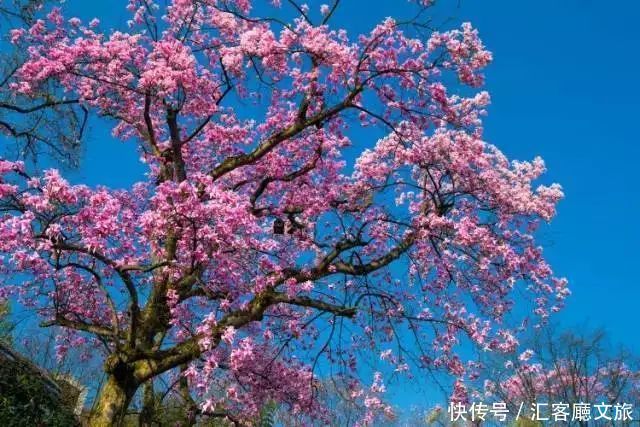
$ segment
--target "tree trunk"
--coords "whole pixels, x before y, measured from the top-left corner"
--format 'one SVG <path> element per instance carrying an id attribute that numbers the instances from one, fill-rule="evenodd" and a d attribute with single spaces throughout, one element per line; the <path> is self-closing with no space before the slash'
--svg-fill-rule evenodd
<path id="1" fill-rule="evenodd" d="M 137 389 L 137 385 L 132 381 L 118 377 L 112 374 L 109 374 L 106 382 L 101 389 L 89 419 L 89 426 L 94 427 L 104 427 L 119 426 L 123 424 L 123 420 L 129 405 Z"/>
<path id="2" fill-rule="evenodd" d="M 143 398 L 142 407 L 139 418 L 138 423 L 138 427 L 152 427 L 155 415 L 156 405 L 156 398 L 154 389 L 153 380 L 149 380 L 143 384 Z"/>
<path id="3" fill-rule="evenodd" d="M 185 364 L 180 366 L 180 376 L 178 385 L 180 393 L 184 401 L 184 407 L 185 427 L 191 427 L 196 425 L 196 416 L 198 407 L 191 395 L 187 379 L 184 375 L 184 373 L 189 365 Z"/>

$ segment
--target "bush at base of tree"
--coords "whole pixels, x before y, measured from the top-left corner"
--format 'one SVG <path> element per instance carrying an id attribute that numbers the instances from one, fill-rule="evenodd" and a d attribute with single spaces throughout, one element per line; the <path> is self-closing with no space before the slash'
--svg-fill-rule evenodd
<path id="1" fill-rule="evenodd" d="M 78 424 L 71 410 L 61 405 L 42 380 L 30 372 L 15 369 L 15 365 L 0 363 L 0 426 L 20 426 L 31 427 L 36 426 L 67 427 L 74 426 Z"/>

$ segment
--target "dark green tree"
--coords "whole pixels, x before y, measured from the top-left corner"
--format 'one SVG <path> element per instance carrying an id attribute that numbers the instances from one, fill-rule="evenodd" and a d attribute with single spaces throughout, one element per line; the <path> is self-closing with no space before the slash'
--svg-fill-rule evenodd
<path id="1" fill-rule="evenodd" d="M 30 427 L 34 426 L 53 427 L 72 427 L 79 424 L 71 408 L 62 404 L 62 391 L 59 385 L 45 372 L 10 348 L 7 344 L 0 344 L 0 425 L 8 427 Z"/>
<path id="2" fill-rule="evenodd" d="M 10 318 L 10 307 L 8 302 L 0 302 L 0 341 L 8 343 L 12 343 L 12 333 L 14 329 L 15 325 Z"/>

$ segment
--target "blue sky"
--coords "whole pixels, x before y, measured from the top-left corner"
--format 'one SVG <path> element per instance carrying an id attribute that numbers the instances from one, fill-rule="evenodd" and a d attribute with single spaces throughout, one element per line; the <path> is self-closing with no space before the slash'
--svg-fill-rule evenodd
<path id="1" fill-rule="evenodd" d="M 487 71 L 487 87 L 493 99 L 485 125 L 487 140 L 501 148 L 510 158 L 524 160 L 540 155 L 546 160 L 549 171 L 544 180 L 562 183 L 567 197 L 561 203 L 557 219 L 539 235 L 550 262 L 558 274 L 568 277 L 573 294 L 566 308 L 558 317 L 564 327 L 582 326 L 605 327 L 613 340 L 639 351 L 636 311 L 640 297 L 635 260 L 640 241 L 637 167 L 640 155 L 636 128 L 640 111 L 640 86 L 638 78 L 640 35 L 636 25 L 640 17 L 640 2 L 629 0 L 598 2 L 594 0 L 461 0 L 439 0 L 438 20 L 451 15 L 455 22 L 470 21 L 478 28 L 485 43 L 496 59 Z M 120 187 L 139 178 L 143 170 L 130 146 L 112 139 L 107 128 L 95 123 L 81 170 L 75 173 L 74 180 Z M 345 0 L 333 23 L 346 28 L 351 35 L 366 31 L 383 17 L 406 13 L 405 0 Z M 129 18 L 123 2 L 70 0 L 68 7 L 82 17 L 100 16 L 106 27 L 117 20 L 123 23 Z M 322 1 L 308 0 L 311 7 L 319 7 Z"/>
<path id="2" fill-rule="evenodd" d="M 547 162 L 549 178 L 562 184 L 566 194 L 556 219 L 541 237 L 547 247 L 546 253 L 555 270 L 569 279 L 573 294 L 560 318 L 565 325 L 574 326 L 588 321 L 590 326 L 603 326 L 611 335 L 613 340 L 639 349 L 635 312 L 640 295 L 634 257 L 640 238 L 640 230 L 635 219 L 639 208 L 637 166 L 640 149 L 635 123 L 640 112 L 640 85 L 637 78 L 639 34 L 636 29 L 640 13 L 640 3 L 631 1 L 600 2 L 585 0 L 564 0 L 530 1 L 516 2 L 466 1 L 460 13 L 479 28 L 486 44 L 495 54 L 495 64 L 487 71 L 488 85 L 493 101 L 486 124 L 487 138 L 513 158 L 528 158 L 540 154 Z"/>

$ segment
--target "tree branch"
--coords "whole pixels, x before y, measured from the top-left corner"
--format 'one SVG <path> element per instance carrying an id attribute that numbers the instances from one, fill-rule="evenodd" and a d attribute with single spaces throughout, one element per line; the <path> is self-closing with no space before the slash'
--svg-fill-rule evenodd
<path id="1" fill-rule="evenodd" d="M 64 318 L 60 317 L 56 317 L 56 319 L 40 323 L 40 326 L 45 328 L 53 326 L 59 326 L 63 327 L 77 330 L 91 333 L 99 336 L 112 338 L 117 338 L 113 331 L 109 328 L 97 325 L 89 324 L 84 322 L 78 321 L 74 321 Z"/>
<path id="2" fill-rule="evenodd" d="M 250 164 L 260 159 L 270 152 L 281 143 L 296 136 L 309 127 L 322 124 L 324 121 L 333 117 L 342 111 L 353 106 L 353 101 L 363 90 L 363 86 L 358 86 L 341 102 L 335 105 L 331 108 L 318 113 L 311 117 L 303 121 L 298 121 L 287 128 L 273 135 L 265 141 L 258 145 L 252 152 L 230 157 L 226 159 L 209 174 L 216 180 L 217 179 L 239 167 Z"/>

